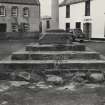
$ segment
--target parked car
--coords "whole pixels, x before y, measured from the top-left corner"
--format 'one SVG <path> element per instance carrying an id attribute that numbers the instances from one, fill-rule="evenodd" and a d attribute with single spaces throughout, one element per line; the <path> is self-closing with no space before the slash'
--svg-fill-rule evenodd
<path id="1" fill-rule="evenodd" d="M 73 41 L 76 41 L 83 42 L 85 38 L 85 34 L 83 33 L 81 29 L 70 29 L 69 31 L 72 35 Z"/>

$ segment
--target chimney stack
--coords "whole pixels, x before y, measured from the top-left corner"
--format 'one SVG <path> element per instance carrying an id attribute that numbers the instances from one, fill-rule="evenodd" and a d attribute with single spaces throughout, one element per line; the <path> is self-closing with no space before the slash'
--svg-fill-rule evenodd
<path id="1" fill-rule="evenodd" d="M 52 0 L 51 8 L 52 22 L 52 26 L 51 24 L 52 29 L 59 29 L 59 1 L 57 0 Z"/>

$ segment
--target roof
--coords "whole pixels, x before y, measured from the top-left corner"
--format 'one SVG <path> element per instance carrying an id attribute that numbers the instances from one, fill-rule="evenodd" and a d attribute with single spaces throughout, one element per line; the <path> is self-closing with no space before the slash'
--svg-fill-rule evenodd
<path id="1" fill-rule="evenodd" d="M 0 3 L 5 3 L 14 4 L 18 4 L 31 5 L 40 5 L 40 4 L 39 0 L 0 0 Z"/>
<path id="2" fill-rule="evenodd" d="M 63 6 L 71 4 L 74 4 L 87 1 L 89 0 L 63 0 L 65 1 L 61 2 L 59 6 Z"/>

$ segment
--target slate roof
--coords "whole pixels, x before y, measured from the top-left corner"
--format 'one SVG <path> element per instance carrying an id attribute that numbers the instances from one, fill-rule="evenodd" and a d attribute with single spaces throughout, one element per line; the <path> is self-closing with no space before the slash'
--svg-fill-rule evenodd
<path id="1" fill-rule="evenodd" d="M 65 1 L 61 2 L 59 6 L 64 6 L 69 4 L 73 4 L 82 2 L 89 1 L 87 0 L 63 0 Z"/>
<path id="2" fill-rule="evenodd" d="M 31 5 L 40 5 L 39 0 L 0 0 L 0 3 L 5 3 L 14 4 L 18 4 Z"/>

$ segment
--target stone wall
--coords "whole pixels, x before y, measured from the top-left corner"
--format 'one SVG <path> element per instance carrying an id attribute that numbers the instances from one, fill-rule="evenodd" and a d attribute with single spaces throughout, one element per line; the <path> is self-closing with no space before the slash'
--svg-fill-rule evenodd
<path id="1" fill-rule="evenodd" d="M 16 40 L 20 39 L 18 40 L 23 39 L 37 39 L 38 41 L 40 34 L 39 32 L 0 32 L 0 40 L 6 40 L 11 39 Z"/>

